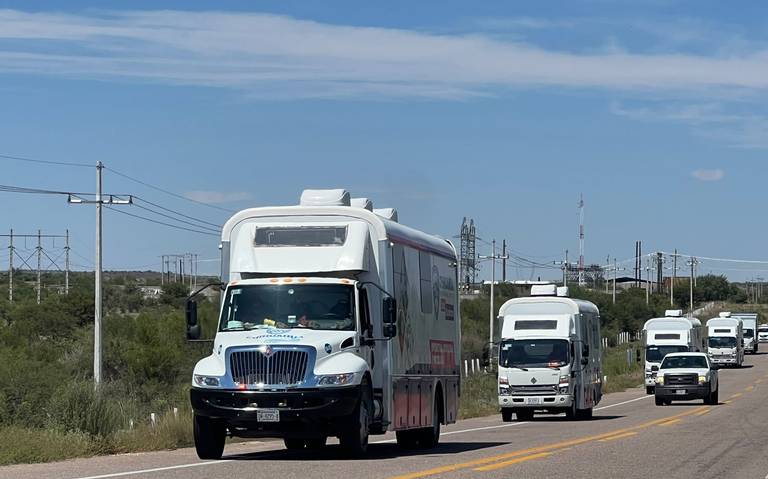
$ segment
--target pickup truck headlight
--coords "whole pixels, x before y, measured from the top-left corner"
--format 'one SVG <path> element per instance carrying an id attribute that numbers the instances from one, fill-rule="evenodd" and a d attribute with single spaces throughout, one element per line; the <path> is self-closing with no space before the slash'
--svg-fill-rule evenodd
<path id="1" fill-rule="evenodd" d="M 319 386 L 336 386 L 347 385 L 351 383 L 355 377 L 355 373 L 344 373 L 340 374 L 327 375 L 319 376 L 318 383 Z"/>
<path id="2" fill-rule="evenodd" d="M 699 385 L 704 384 L 707 382 L 707 377 L 704 375 L 699 375 L 698 378 Z"/>
<path id="3" fill-rule="evenodd" d="M 194 385 L 201 387 L 214 388 L 220 386 L 220 381 L 219 377 L 214 376 L 196 375 L 196 373 L 193 377 Z"/>
<path id="4" fill-rule="evenodd" d="M 665 384 L 664 383 L 664 376 L 662 375 L 657 375 L 656 379 L 655 377 L 656 384 L 661 385 Z"/>

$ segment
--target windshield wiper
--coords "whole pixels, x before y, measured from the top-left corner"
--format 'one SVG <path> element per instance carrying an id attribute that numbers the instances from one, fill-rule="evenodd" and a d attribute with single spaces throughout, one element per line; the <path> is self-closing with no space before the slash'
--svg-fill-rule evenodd
<path id="1" fill-rule="evenodd" d="M 509 363 L 505 366 L 507 367 L 519 369 L 523 371 L 528 371 L 528 369 L 511 363 Z"/>

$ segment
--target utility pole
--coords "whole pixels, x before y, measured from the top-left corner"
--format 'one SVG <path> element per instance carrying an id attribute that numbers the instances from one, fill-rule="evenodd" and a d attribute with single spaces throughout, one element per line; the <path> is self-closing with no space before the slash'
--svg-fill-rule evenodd
<path id="1" fill-rule="evenodd" d="M 657 252 L 656 254 L 657 266 L 656 264 L 657 282 L 657 293 L 663 293 L 663 255 L 661 252 Z"/>
<path id="2" fill-rule="evenodd" d="M 65 295 L 69 295 L 69 283 L 70 261 L 70 256 L 69 235 L 69 231 L 67 228 L 66 232 L 65 247 Z"/>
<path id="3" fill-rule="evenodd" d="M 37 271 L 36 290 L 37 288 L 36 297 L 36 301 L 39 306 L 41 299 L 41 263 L 42 253 L 41 236 L 41 232 L 42 231 L 38 230 L 37 241 L 37 246 L 36 250 L 37 256 Z"/>
<path id="4" fill-rule="evenodd" d="M 612 303 L 615 304 L 616 302 L 616 290 L 617 268 L 617 263 L 616 258 L 614 258 L 613 277 L 613 286 L 612 299 Z"/>
<path id="5" fill-rule="evenodd" d="M 9 302 L 12 303 L 13 301 L 13 262 L 15 251 L 14 253 L 13 234 L 13 230 L 11 227 L 10 233 L 9 254 L 10 252 L 9 261 Z"/>
<path id="6" fill-rule="evenodd" d="M 506 283 L 506 259 L 502 259 L 502 283 Z M 506 251 L 506 240 L 504 239 L 502 243 L 502 256 L 505 257 L 507 256 Z"/>
<path id="7" fill-rule="evenodd" d="M 492 263 L 492 276 L 490 284 L 490 300 L 489 323 L 489 362 L 492 358 L 493 354 L 494 332 L 495 306 L 494 302 L 495 288 L 494 290 L 495 282 L 495 271 L 496 273 L 495 264 L 498 259 L 508 259 L 508 255 L 497 255 L 495 248 L 496 242 L 494 238 L 492 242 L 492 255 L 488 256 L 480 256 L 481 259 L 490 259 Z"/>
<path id="8" fill-rule="evenodd" d="M 553 264 L 562 266 L 561 267 L 563 276 L 563 286 L 567 286 L 567 278 L 568 256 L 568 250 L 565 250 L 565 256 L 564 261 L 554 261 Z"/>
<path id="9" fill-rule="evenodd" d="M 689 281 L 690 287 L 690 308 L 691 312 L 690 316 L 693 317 L 694 305 L 694 266 L 696 262 L 695 258 L 691 257 L 689 262 L 690 266 L 691 277 Z"/>
<path id="10" fill-rule="evenodd" d="M 646 301 L 646 305 L 649 305 L 650 291 L 650 284 L 651 286 L 650 277 L 650 266 L 651 262 L 650 261 L 650 257 L 646 257 L 646 280 L 645 285 Z"/>
<path id="11" fill-rule="evenodd" d="M 671 285 L 670 290 L 670 306 L 674 307 L 674 284 L 676 280 L 677 262 L 677 250 L 675 248 L 673 258 L 673 268 Z"/>
<path id="12" fill-rule="evenodd" d="M 102 187 L 103 183 L 102 179 L 104 166 L 101 161 L 97 161 L 96 168 L 96 191 L 95 200 L 85 200 L 74 195 L 69 195 L 68 204 L 95 204 L 96 208 L 95 267 L 94 277 L 95 281 L 94 296 L 94 357 L 93 368 L 94 386 L 98 387 L 102 381 L 102 268 L 103 264 L 102 237 L 102 214 L 104 205 L 119 205 L 132 204 L 132 196 L 126 200 L 117 199 L 110 195 L 108 199 L 104 200 Z"/>

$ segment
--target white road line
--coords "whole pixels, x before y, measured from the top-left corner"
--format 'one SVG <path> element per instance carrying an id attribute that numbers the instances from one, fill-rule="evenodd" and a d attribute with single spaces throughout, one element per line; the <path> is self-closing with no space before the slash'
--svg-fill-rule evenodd
<path id="1" fill-rule="evenodd" d="M 74 479 L 106 479 L 155 472 L 178 469 L 215 465 L 233 462 L 230 458 L 229 460 L 224 460 L 194 463 L 148 469 L 122 472 L 92 476 L 79 477 Z M 450 431 L 443 432 L 441 436 L 453 435 L 479 431 L 497 429 L 518 426 L 531 423 L 529 422 L 516 422 L 509 424 L 505 424 Z M 622 405 L 649 398 L 654 396 L 647 395 L 618 403 L 596 408 L 593 410 L 598 411 Z M 382 444 L 395 443 L 397 439 L 389 439 L 391 440 L 372 441 L 371 444 Z"/>
<path id="2" fill-rule="evenodd" d="M 74 479 L 103 479 L 127 476 L 155 472 L 204 466 L 222 464 L 234 461 L 232 460 L 217 460 L 219 461 L 201 462 L 178 465 L 139 470 L 129 471 L 99 475 L 79 477 Z"/>

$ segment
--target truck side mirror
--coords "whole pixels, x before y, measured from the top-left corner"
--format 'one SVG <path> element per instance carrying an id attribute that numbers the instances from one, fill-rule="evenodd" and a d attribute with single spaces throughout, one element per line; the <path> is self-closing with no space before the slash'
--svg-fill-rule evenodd
<path id="1" fill-rule="evenodd" d="M 382 322 L 385 324 L 396 324 L 397 315 L 396 300 L 389 296 L 388 296 L 383 299 L 383 307 Z M 394 336 L 388 336 L 393 338 Z"/>
<path id="2" fill-rule="evenodd" d="M 397 328 L 396 324 L 385 324 L 383 327 L 383 336 L 387 338 L 393 338 L 397 336 Z"/>
<path id="3" fill-rule="evenodd" d="M 185 311 L 187 331 L 187 339 L 196 340 L 200 338 L 201 330 L 199 323 L 198 325 L 197 310 L 197 302 L 193 299 L 188 299 L 186 303 L 186 311 Z"/>
<path id="4" fill-rule="evenodd" d="M 651 371 L 653 372 L 657 372 L 659 370 L 659 366 L 655 365 L 652 365 L 651 367 Z"/>
<path id="5" fill-rule="evenodd" d="M 589 347 L 589 345 L 585 344 L 583 344 L 582 347 L 582 357 L 586 358 L 589 357 L 590 352 Z"/>
<path id="6" fill-rule="evenodd" d="M 581 365 L 585 366 L 589 363 L 589 359 L 587 357 L 583 357 L 580 362 L 581 364 Z"/>

